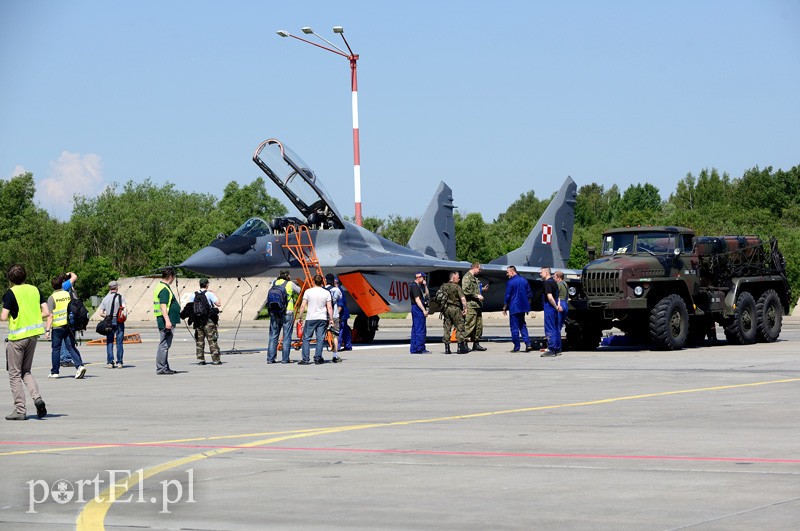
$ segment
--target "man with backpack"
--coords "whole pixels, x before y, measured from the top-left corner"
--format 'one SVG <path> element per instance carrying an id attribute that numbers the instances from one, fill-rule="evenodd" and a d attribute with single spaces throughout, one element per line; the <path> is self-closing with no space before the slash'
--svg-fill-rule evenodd
<path id="1" fill-rule="evenodd" d="M 123 355 L 124 351 L 123 346 L 125 326 L 124 322 L 126 307 L 124 299 L 118 291 L 119 286 L 117 281 L 113 280 L 108 283 L 109 291 L 103 299 L 100 305 L 100 314 L 102 317 L 111 316 L 111 331 L 106 334 L 106 343 L 107 367 L 110 369 L 123 367 Z M 116 341 L 117 352 L 116 365 L 114 361 L 113 348 Z"/>
<path id="2" fill-rule="evenodd" d="M 188 303 L 192 305 L 192 321 L 195 332 L 197 365 L 205 365 L 204 347 L 207 340 L 212 359 L 211 365 L 221 365 L 220 354 L 220 349 L 218 345 L 218 316 L 221 303 L 216 295 L 208 289 L 209 281 L 206 277 L 202 277 L 199 281 L 200 290 L 190 296 Z"/>
<path id="3" fill-rule="evenodd" d="M 267 355 L 267 363 L 271 364 L 276 363 L 278 341 L 282 330 L 283 332 L 282 357 L 281 363 L 286 364 L 290 363 L 291 338 L 295 304 L 300 292 L 300 287 L 291 280 L 289 271 L 283 269 L 268 292 L 267 299 L 267 307 L 270 317 L 270 324 Z"/>
<path id="4" fill-rule="evenodd" d="M 74 291 L 74 285 L 77 279 L 77 275 L 71 272 L 52 278 L 51 285 L 54 291 L 46 302 L 51 315 L 47 317 L 45 328 L 46 338 L 51 340 L 51 371 L 48 378 L 56 379 L 60 377 L 61 353 L 63 345 L 71 357 L 76 370 L 75 379 L 81 379 L 85 376 L 86 370 L 79 352 L 75 344 L 75 331 L 85 329 L 86 325 L 84 321 L 88 320 L 88 312 L 82 304 L 76 304 L 75 301 L 80 301 Z"/>

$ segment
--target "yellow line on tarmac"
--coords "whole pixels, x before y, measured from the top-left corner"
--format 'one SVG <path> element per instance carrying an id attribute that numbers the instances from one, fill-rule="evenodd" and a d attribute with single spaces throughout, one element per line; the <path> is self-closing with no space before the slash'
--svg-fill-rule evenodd
<path id="1" fill-rule="evenodd" d="M 604 404 L 648 398 L 724 390 L 784 383 L 799 382 L 800 378 L 786 379 L 671 391 L 627 396 L 590 401 L 540 406 L 435 418 L 345 426 L 333 428 L 323 428 L 256 441 L 232 447 L 207 451 L 164 463 L 144 470 L 142 475 L 131 476 L 115 487 L 113 494 L 110 487 L 105 490 L 96 498 L 87 503 L 77 518 L 76 526 L 79 531 L 90 530 L 104 530 L 104 519 L 112 503 L 140 481 L 162 472 L 211 457 L 235 451 L 240 449 L 266 445 L 289 440 L 370 428 L 399 426 L 475 418 L 488 416 L 537 411 L 570 407 L 577 407 Z"/>
<path id="2" fill-rule="evenodd" d="M 213 436 L 157 441 L 130 443 L 113 443 L 90 445 L 59 447 L 41 449 L 0 452 L 0 456 L 45 453 L 51 453 L 104 448 L 110 448 L 126 446 L 152 446 L 182 443 L 246 438 L 299 433 L 316 432 L 328 428 L 306 428 L 308 429 L 291 430 L 245 434 Z"/>

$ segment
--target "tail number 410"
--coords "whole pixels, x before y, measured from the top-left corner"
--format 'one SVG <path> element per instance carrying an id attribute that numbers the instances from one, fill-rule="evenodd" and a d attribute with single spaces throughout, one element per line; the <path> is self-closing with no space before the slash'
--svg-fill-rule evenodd
<path id="1" fill-rule="evenodd" d="M 398 301 L 402 301 L 409 300 L 409 287 L 408 283 L 404 282 L 396 281 L 392 281 L 390 287 L 389 293 L 388 294 L 391 299 Z"/>

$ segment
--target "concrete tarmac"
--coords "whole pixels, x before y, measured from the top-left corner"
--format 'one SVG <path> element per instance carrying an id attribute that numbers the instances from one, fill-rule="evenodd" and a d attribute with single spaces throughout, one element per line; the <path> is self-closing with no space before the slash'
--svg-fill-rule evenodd
<path id="1" fill-rule="evenodd" d="M 437 319 L 429 320 L 429 355 L 408 354 L 409 321 L 382 320 L 376 343 L 342 353 L 344 363 L 304 366 L 265 363 L 266 323 L 238 329 L 231 323 L 222 324 L 221 345 L 223 366 L 196 365 L 194 341 L 185 327 L 178 332 L 169 357 L 175 375 L 155 375 L 156 327 L 127 329 L 141 334 L 143 343 L 126 345 L 124 369 L 105 368 L 105 346 L 80 346 L 89 371 L 84 380 L 75 380 L 73 368 L 62 368 L 62 379 L 48 379 L 50 343 L 39 343 L 33 369 L 49 413 L 39 421 L 29 399 L 27 422 L 0 420 L 0 529 L 353 529 L 686 529 L 797 529 L 800 525 L 800 432 L 797 417 L 800 398 L 800 318 L 786 318 L 779 342 L 746 346 L 717 345 L 664 353 L 635 348 L 608 348 L 545 359 L 534 353 L 511 353 L 506 322 L 487 319 L 487 352 L 444 356 Z M 532 334 L 541 335 L 541 320 L 533 319 Z M 5 384 L 6 413 L 12 410 L 9 389 Z"/>

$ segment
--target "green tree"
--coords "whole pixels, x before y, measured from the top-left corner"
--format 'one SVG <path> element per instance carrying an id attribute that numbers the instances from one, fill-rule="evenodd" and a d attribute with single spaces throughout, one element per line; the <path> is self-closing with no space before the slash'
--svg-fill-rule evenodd
<path id="1" fill-rule="evenodd" d="M 455 217 L 456 225 L 456 249 L 457 259 L 469 262 L 478 262 L 485 263 L 490 261 L 500 255 L 492 255 L 492 248 L 489 244 L 489 230 L 480 213 L 470 213 L 463 217 L 459 215 Z"/>
<path id="2" fill-rule="evenodd" d="M 383 224 L 380 230 L 380 235 L 392 241 L 401 245 L 407 245 L 419 221 L 418 218 L 409 217 L 405 218 L 394 215 L 390 215 L 388 221 Z"/>

